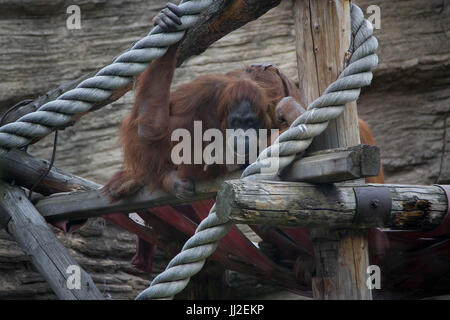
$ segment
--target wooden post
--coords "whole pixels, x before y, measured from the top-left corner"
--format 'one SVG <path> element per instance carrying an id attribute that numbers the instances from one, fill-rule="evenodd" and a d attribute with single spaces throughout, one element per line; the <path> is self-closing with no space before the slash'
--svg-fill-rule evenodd
<path id="1" fill-rule="evenodd" d="M 0 181 L 0 221 L 19 244 L 26 253 L 31 258 L 31 262 L 45 279 L 51 288 L 60 299 L 68 300 L 83 299 L 81 300 L 105 299 L 97 288 L 91 278 L 77 263 L 66 248 L 61 243 L 49 227 L 43 218 L 27 198 L 20 188 L 10 186 Z M 69 277 L 72 275 L 76 276 L 78 273 L 80 277 L 79 288 L 76 278 L 73 283 Z M 70 288 L 68 284 L 73 284 L 74 288 Z M 73 269 L 67 269 L 72 266 Z"/>
<path id="2" fill-rule="evenodd" d="M 351 42 L 351 31 L 350 8 L 351 4 L 349 0 L 294 0 L 294 11 L 300 89 L 305 106 L 321 95 L 330 83 L 336 80 L 345 65 L 345 58 Z M 369 263 L 367 236 L 365 232 L 344 230 L 311 229 L 311 234 L 315 249 L 316 272 L 313 278 L 313 294 L 316 299 L 372 299 L 372 295 L 366 284 L 367 275 L 366 271 Z M 331 121 L 327 130 L 320 136 L 315 139 L 311 150 L 318 150 L 352 146 L 360 143 L 357 114 L 356 103 L 347 104 L 345 113 L 335 121 Z"/>

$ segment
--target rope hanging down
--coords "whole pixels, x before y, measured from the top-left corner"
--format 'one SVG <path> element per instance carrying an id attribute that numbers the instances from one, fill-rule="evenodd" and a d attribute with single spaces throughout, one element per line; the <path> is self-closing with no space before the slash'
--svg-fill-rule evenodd
<path id="1" fill-rule="evenodd" d="M 354 101 L 359 97 L 361 88 L 370 84 L 373 76 L 371 71 L 378 63 L 378 58 L 375 52 L 379 44 L 373 34 L 373 25 L 365 19 L 362 10 L 352 3 L 351 12 L 351 25 L 354 48 L 355 48 L 348 65 L 342 72 L 336 81 L 331 84 L 322 95 L 308 106 L 307 111 L 296 119 L 289 129 L 279 136 L 273 144 L 261 152 L 257 160 L 244 171 L 241 178 L 257 177 L 264 173 L 264 178 L 276 176 L 293 161 L 295 155 L 306 150 L 311 143 L 313 138 L 321 133 L 326 129 L 329 120 L 337 118 L 343 111 L 347 103 Z M 207 258 L 214 252 L 218 245 L 218 241 L 228 232 L 232 225 L 228 218 L 217 213 L 214 205 L 211 209 L 209 215 L 199 225 L 195 233 L 184 245 L 181 252 L 171 260 L 165 271 L 156 277 L 148 288 L 139 294 L 136 299 L 170 298 L 184 289 L 188 283 L 190 278 L 201 270 Z M 272 161 L 278 161 L 278 166 L 276 172 L 266 172 Z"/>
<path id="2" fill-rule="evenodd" d="M 113 91 L 125 86 L 132 81 L 133 77 L 143 72 L 148 66 L 151 61 L 164 55 L 169 47 L 182 39 L 186 30 L 196 24 L 200 19 L 200 13 L 212 4 L 214 0 L 185 0 L 180 2 L 179 8 L 185 13 L 181 18 L 182 24 L 173 32 L 163 32 L 158 25 L 145 37 L 138 41 L 132 48 L 115 59 L 113 63 L 103 68 L 94 76 L 85 80 L 75 88 L 63 94 L 53 101 L 47 102 L 34 112 L 24 115 L 16 121 L 0 127 L 0 156 L 4 155 L 10 148 L 18 148 L 26 146 L 34 139 L 43 137 L 52 131 L 67 126 L 77 114 L 88 112 L 95 103 L 106 100 L 112 95 Z"/>

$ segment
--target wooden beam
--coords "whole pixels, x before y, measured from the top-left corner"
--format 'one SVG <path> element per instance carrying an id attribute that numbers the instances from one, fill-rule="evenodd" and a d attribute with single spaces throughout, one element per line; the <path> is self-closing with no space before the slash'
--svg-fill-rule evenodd
<path id="1" fill-rule="evenodd" d="M 13 181 L 15 185 L 21 186 L 30 189 L 40 177 L 44 173 L 47 171 L 49 164 L 48 160 L 37 159 L 22 151 L 18 150 L 11 150 L 4 156 L 0 158 L 0 178 L 9 182 Z M 81 190 L 101 189 L 101 185 L 66 172 L 53 166 L 49 172 L 41 182 L 40 185 L 36 186 L 35 191 L 45 195 L 60 192 L 67 192 Z"/>
<path id="2" fill-rule="evenodd" d="M 126 199 L 111 203 L 106 195 L 99 190 L 73 192 L 60 194 L 55 194 L 48 197 L 44 198 L 37 202 L 36 207 L 46 220 L 50 222 L 65 220 L 89 218 L 111 213 L 121 212 L 126 213 L 134 212 L 143 209 L 167 205 L 176 205 L 187 204 L 196 200 L 209 199 L 215 196 L 224 177 L 196 183 L 196 194 L 192 199 L 186 200 L 181 200 L 159 189 L 151 192 L 145 187 L 140 190 L 134 195 Z M 225 179 L 234 179 L 239 178 L 241 172 L 236 172 L 225 177 Z"/>
<path id="3" fill-rule="evenodd" d="M 145 187 L 135 195 L 127 199 L 113 203 L 99 190 L 79 191 L 61 194 L 55 194 L 42 199 L 35 206 L 50 223 L 59 220 L 88 218 L 110 213 L 123 212 L 127 213 L 156 206 L 185 204 L 197 200 L 213 198 L 224 181 L 239 178 L 242 172 L 238 171 L 209 181 L 201 181 L 196 184 L 196 195 L 191 199 L 183 201 L 161 190 L 157 190 L 151 193 Z M 309 157 L 302 158 L 293 163 L 288 175 L 287 179 L 315 182 L 336 182 L 344 180 L 349 177 L 356 178 L 378 175 L 379 165 L 379 150 L 375 147 L 362 145 L 357 147 L 321 151 L 313 154 Z M 84 188 L 88 189 L 88 179 L 84 183 L 82 178 L 74 177 L 74 185 L 65 183 L 72 176 L 54 167 L 48 177 L 42 182 L 47 186 L 51 183 L 56 183 L 58 187 L 63 186 L 78 188 L 79 183 Z M 22 163 L 17 166 L 17 170 L 13 170 L 8 174 L 19 182 L 25 179 L 17 179 L 21 174 L 22 169 L 28 168 Z M 27 159 L 27 165 L 35 171 L 36 166 L 42 163 L 38 160 Z M 369 157 L 373 157 L 374 161 L 364 161 Z"/>
<path id="4" fill-rule="evenodd" d="M 324 183 L 337 182 L 379 175 L 379 150 L 376 146 L 360 145 L 355 147 L 318 151 L 296 161 L 284 173 L 283 180 L 294 181 L 303 181 L 317 183 Z M 35 158 L 25 152 L 18 150 L 11 150 L 4 157 L 0 158 L 0 178 L 16 185 L 30 189 L 43 173 L 47 171 L 49 164 L 47 160 Z M 102 185 L 72 174 L 53 166 L 40 185 L 36 186 L 35 191 L 45 195 L 63 192 L 93 190 L 100 189 Z"/>
<path id="5" fill-rule="evenodd" d="M 281 0 L 215 0 L 202 16 L 200 23 L 188 30 L 186 36 L 181 45 L 177 63 L 177 66 L 181 65 L 184 61 L 192 56 L 201 54 L 215 42 L 231 32 L 240 28 L 246 24 L 257 19 L 280 4 Z"/>
<path id="6" fill-rule="evenodd" d="M 448 209 L 447 204 L 447 198 L 443 189 L 437 186 L 391 185 L 382 185 L 378 184 L 366 185 L 351 183 L 344 183 L 336 185 L 319 185 L 293 182 L 232 180 L 224 182 L 217 196 L 217 211 L 229 215 L 231 220 L 236 223 L 255 225 L 273 225 L 289 227 L 326 228 L 330 229 L 343 228 L 357 229 L 373 227 L 381 227 L 402 230 L 418 230 L 427 231 L 435 228 L 440 225 Z M 355 189 L 359 191 L 363 189 L 370 191 L 370 197 L 356 196 Z M 369 207 L 372 202 L 377 206 L 371 211 L 362 212 L 357 209 Z M 386 199 L 390 202 L 386 210 L 376 210 L 383 205 Z M 382 194 L 376 190 L 388 189 L 388 194 Z"/>
<path id="7" fill-rule="evenodd" d="M 350 47 L 351 33 L 350 8 L 351 4 L 350 0 L 294 0 L 294 12 L 300 89 L 304 104 L 308 105 L 322 94 L 327 87 L 336 79 L 345 66 L 346 54 Z M 368 250 L 368 241 L 366 232 L 348 230 L 337 233 L 323 228 L 310 229 L 315 249 L 316 272 L 313 278 L 313 290 L 315 299 L 372 299 L 372 294 L 365 284 L 366 272 L 369 261 Z M 360 143 L 357 114 L 356 103 L 349 103 L 340 118 L 330 122 L 326 131 L 314 140 L 310 150 L 318 150 L 353 146 Z"/>
<path id="8" fill-rule="evenodd" d="M 299 181 L 317 183 L 331 183 L 357 179 L 379 175 L 380 168 L 380 152 L 378 147 L 366 145 L 359 145 L 354 147 L 333 149 L 314 152 L 307 157 L 302 158 L 296 161 L 287 168 L 283 173 L 282 180 L 289 181 Z"/>
<path id="9" fill-rule="evenodd" d="M 0 181 L 0 216 L 4 226 L 30 258 L 32 263 L 44 278 L 55 293 L 59 299 L 70 300 L 81 299 L 85 300 L 100 299 L 105 299 L 96 287 L 92 279 L 79 265 L 57 238 L 38 211 L 34 208 L 20 188 L 10 186 Z M 69 277 L 74 273 L 68 269 L 71 266 L 80 270 L 80 288 L 69 289 L 68 283 L 72 283 Z"/>

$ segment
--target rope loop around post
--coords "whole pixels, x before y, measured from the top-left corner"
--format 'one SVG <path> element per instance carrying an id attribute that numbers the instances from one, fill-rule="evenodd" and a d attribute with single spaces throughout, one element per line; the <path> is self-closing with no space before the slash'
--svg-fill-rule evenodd
<path id="1" fill-rule="evenodd" d="M 273 144 L 262 151 L 256 161 L 244 170 L 240 179 L 277 177 L 281 171 L 291 164 L 297 154 L 306 150 L 311 143 L 313 138 L 323 132 L 327 127 L 329 121 L 338 117 L 344 110 L 346 104 L 358 99 L 362 87 L 370 85 L 372 78 L 372 69 L 378 65 L 378 58 L 375 52 L 378 46 L 377 40 L 373 35 L 373 25 L 365 19 L 362 10 L 352 3 L 351 12 L 351 24 L 352 36 L 355 49 L 349 61 L 349 65 L 343 70 L 337 80 L 330 85 L 321 96 L 310 104 L 305 112 L 294 121 L 288 130 L 281 134 Z M 219 241 L 230 229 L 232 225 L 227 216 L 221 216 L 221 212 L 216 212 L 215 204 L 211 209 L 209 215 L 201 222 L 193 236 L 188 240 L 180 253 L 172 259 L 165 271 L 156 277 L 147 289 L 141 292 L 136 299 L 165 299 L 170 298 L 184 289 L 192 276 L 201 270 L 205 261 L 214 251 Z M 276 160 L 277 166 L 270 166 Z"/>
<path id="2" fill-rule="evenodd" d="M 166 52 L 169 46 L 179 42 L 184 36 L 187 29 L 198 23 L 201 17 L 201 13 L 212 4 L 214 0 L 182 0 L 179 5 L 184 14 L 181 18 L 181 24 L 174 32 L 163 32 L 158 25 L 145 37 L 134 44 L 132 48 L 119 56 L 109 65 L 98 71 L 96 75 L 81 82 L 77 87 L 62 94 L 55 100 L 46 103 L 37 110 L 23 116 L 16 121 L 0 127 L 0 156 L 4 155 L 9 149 L 23 147 L 31 143 L 34 139 L 43 137 L 54 130 L 65 127 L 70 124 L 76 115 L 90 111 L 96 103 L 108 100 L 114 91 L 129 84 L 133 78 L 143 72 L 153 60 L 163 56 Z"/>

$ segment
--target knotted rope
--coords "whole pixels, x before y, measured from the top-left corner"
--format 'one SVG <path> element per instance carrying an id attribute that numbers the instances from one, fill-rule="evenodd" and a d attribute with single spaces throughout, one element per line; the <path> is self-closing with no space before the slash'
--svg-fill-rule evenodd
<path id="1" fill-rule="evenodd" d="M 331 84 L 322 95 L 308 106 L 307 111 L 296 119 L 287 131 L 280 135 L 273 144 L 261 152 L 257 160 L 244 171 L 241 178 L 246 178 L 257 175 L 277 175 L 292 162 L 296 155 L 306 150 L 311 143 L 313 138 L 321 133 L 326 129 L 329 120 L 337 118 L 343 111 L 347 103 L 354 101 L 359 97 L 361 88 L 370 84 L 373 76 L 371 71 L 378 63 L 378 56 L 374 53 L 378 46 L 378 42 L 373 35 L 373 28 L 371 23 L 365 19 L 362 10 L 357 6 L 352 4 L 351 11 L 351 24 L 353 43 L 355 48 L 348 65 L 342 72 L 336 81 Z M 206 260 L 218 246 L 218 241 L 227 234 L 232 225 L 228 218 L 217 213 L 215 205 L 211 208 L 209 215 L 199 225 L 195 233 L 184 245 L 181 252 L 171 260 L 165 271 L 156 277 L 151 283 L 150 287 L 141 292 L 136 299 L 170 298 L 184 289 L 192 276 L 201 270 Z M 267 171 L 273 161 L 277 161 L 278 165 L 274 172 Z"/>
<path id="2" fill-rule="evenodd" d="M 182 39 L 187 29 L 196 24 L 201 18 L 200 13 L 212 4 L 214 0 L 183 0 L 179 6 L 183 13 L 181 20 L 182 24 L 173 32 L 163 32 L 159 26 L 155 27 L 148 35 L 140 40 L 130 49 L 115 59 L 113 63 L 103 68 L 94 76 L 83 81 L 75 88 L 64 93 L 55 100 L 46 103 L 37 110 L 23 116 L 16 121 L 0 127 L 0 156 L 4 155 L 10 148 L 18 148 L 26 146 L 34 139 L 43 137 L 56 129 L 62 128 L 71 123 L 75 115 L 90 111 L 94 104 L 108 99 L 114 91 L 129 84 L 135 76 L 141 73 L 147 68 L 151 61 L 164 55 L 169 47 Z"/>

